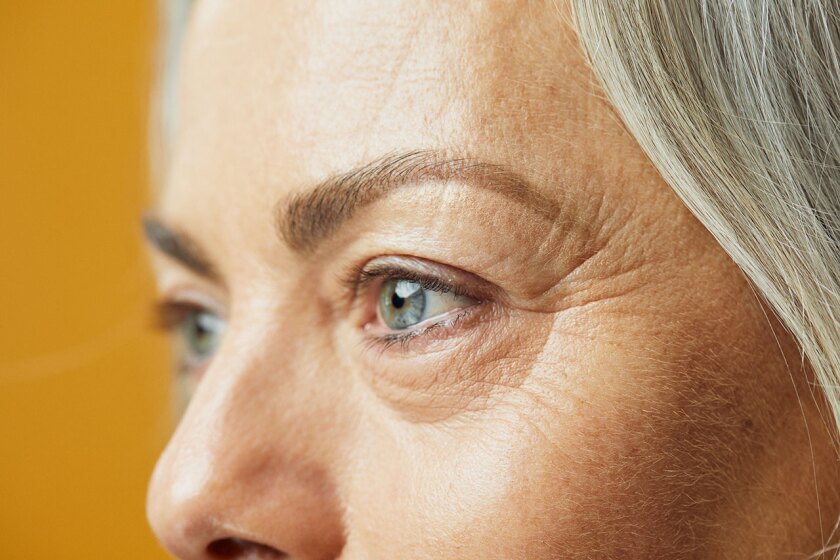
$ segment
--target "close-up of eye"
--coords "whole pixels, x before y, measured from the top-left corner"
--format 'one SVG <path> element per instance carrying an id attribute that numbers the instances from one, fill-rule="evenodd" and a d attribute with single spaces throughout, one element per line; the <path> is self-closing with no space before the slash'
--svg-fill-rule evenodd
<path id="1" fill-rule="evenodd" d="M 384 256 L 373 259 L 358 270 L 351 269 L 344 282 L 362 312 L 360 325 L 369 342 L 379 343 L 388 348 L 397 342 L 406 350 L 409 342 L 418 342 L 434 331 L 436 339 L 446 338 L 462 319 L 491 304 L 496 290 L 485 281 L 474 275 L 452 267 L 419 258 Z"/>
<path id="2" fill-rule="evenodd" d="M 439 320 L 449 313 L 476 304 L 475 300 L 467 296 L 454 294 L 445 287 L 434 286 L 430 288 L 425 287 L 422 283 L 416 280 L 398 278 L 385 280 L 382 284 L 378 300 L 378 311 L 379 317 L 386 326 L 394 331 L 403 330 L 417 326 L 428 321 Z"/>
<path id="3" fill-rule="evenodd" d="M 212 358 L 221 342 L 226 326 L 225 320 L 216 313 L 199 305 L 165 300 L 156 306 L 160 326 L 173 337 L 173 351 L 178 361 L 180 374 L 188 375 L 193 374 L 203 369 Z"/>

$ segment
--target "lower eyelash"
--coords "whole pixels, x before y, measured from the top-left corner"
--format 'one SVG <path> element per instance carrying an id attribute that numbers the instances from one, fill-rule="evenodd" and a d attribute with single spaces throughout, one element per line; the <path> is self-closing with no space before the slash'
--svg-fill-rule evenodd
<path id="1" fill-rule="evenodd" d="M 438 322 L 419 330 L 405 333 L 393 333 L 386 335 L 377 338 L 376 342 L 382 345 L 383 349 L 387 349 L 395 345 L 399 345 L 401 350 L 407 350 L 409 342 L 418 337 L 423 336 L 434 330 L 443 327 L 442 322 Z"/>
<path id="2" fill-rule="evenodd" d="M 441 329 L 453 329 L 469 315 L 474 311 L 475 305 L 469 307 L 461 309 L 455 316 L 437 322 L 420 329 L 403 333 L 390 333 L 385 335 L 375 336 L 369 336 L 367 339 L 367 345 L 372 348 L 376 347 L 382 352 L 398 344 L 400 351 L 408 351 L 412 341 L 429 336 L 430 333 Z"/>

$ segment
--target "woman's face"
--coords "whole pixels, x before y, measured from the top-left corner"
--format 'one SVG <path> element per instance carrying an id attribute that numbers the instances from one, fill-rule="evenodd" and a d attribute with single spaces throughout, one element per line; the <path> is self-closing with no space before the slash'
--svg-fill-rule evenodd
<path id="1" fill-rule="evenodd" d="M 345 559 L 752 558 L 785 552 L 812 552 L 821 545 L 816 497 L 836 473 L 828 440 L 792 342 L 761 305 L 737 268 L 662 180 L 606 102 L 584 60 L 567 8 L 554 2 L 293 2 L 205 0 L 196 7 L 183 52 L 178 118 L 165 191 L 145 229 L 153 244 L 165 319 L 176 328 L 184 383 L 195 388 L 188 408 L 152 479 L 148 508 L 152 525 L 166 547 L 182 558 L 242 558 Z M 826 528 L 835 520 L 822 500 Z"/>

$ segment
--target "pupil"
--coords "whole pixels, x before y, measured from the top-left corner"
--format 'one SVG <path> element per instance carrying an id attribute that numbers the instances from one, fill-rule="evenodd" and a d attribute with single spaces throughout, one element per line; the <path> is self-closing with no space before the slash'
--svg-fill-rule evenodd
<path id="1" fill-rule="evenodd" d="M 195 323 L 195 327 L 196 333 L 198 338 L 202 338 L 206 336 L 209 331 L 206 327 L 204 323 L 206 321 L 202 321 L 202 317 L 197 317 Z"/>
<path id="2" fill-rule="evenodd" d="M 394 307 L 398 309 L 402 308 L 406 300 L 395 293 L 392 298 L 392 303 Z"/>

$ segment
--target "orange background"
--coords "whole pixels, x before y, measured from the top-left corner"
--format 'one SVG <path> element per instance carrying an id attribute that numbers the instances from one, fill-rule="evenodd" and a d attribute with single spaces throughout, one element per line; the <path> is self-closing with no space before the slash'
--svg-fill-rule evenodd
<path id="1" fill-rule="evenodd" d="M 166 559 L 145 523 L 144 497 L 147 478 L 172 426 L 165 340 L 149 328 L 152 287 L 138 231 L 138 218 L 148 199 L 146 133 L 156 20 L 155 3 L 148 0 L 0 0 L 0 273 L 0 558 L 14 560 L 43 559 Z"/>

